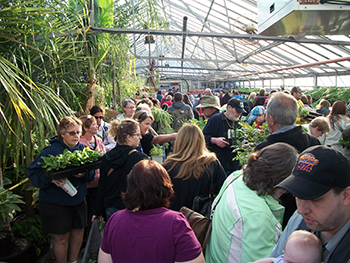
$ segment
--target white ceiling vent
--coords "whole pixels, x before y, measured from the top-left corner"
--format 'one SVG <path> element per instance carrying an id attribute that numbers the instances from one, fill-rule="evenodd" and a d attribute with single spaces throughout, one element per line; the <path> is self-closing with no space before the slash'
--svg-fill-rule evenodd
<path id="1" fill-rule="evenodd" d="M 331 1 L 323 0 L 258 0 L 258 34 L 270 36 L 286 36 L 309 35 L 349 35 L 350 29 L 350 0 Z M 334 4 L 335 1 L 339 4 Z"/>

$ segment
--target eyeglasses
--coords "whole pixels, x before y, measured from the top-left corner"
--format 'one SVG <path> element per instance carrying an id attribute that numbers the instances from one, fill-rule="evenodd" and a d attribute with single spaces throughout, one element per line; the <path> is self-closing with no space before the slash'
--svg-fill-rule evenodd
<path id="1" fill-rule="evenodd" d="M 78 131 L 74 132 L 76 131 L 73 131 L 69 132 L 65 132 L 71 136 L 75 136 L 77 133 L 78 137 L 81 133 L 81 131 Z"/>
<path id="2" fill-rule="evenodd" d="M 95 119 L 103 119 L 105 117 L 103 116 L 95 116 L 94 115 Z"/>

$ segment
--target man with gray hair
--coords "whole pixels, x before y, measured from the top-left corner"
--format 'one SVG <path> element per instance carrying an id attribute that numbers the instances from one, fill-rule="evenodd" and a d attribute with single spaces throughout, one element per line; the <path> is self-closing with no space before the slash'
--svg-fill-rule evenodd
<path id="1" fill-rule="evenodd" d="M 311 146 L 320 145 L 320 143 L 318 139 L 312 135 L 310 135 L 303 130 L 301 126 L 295 124 L 298 114 L 298 105 L 296 99 L 291 95 L 281 92 L 275 92 L 268 102 L 266 112 L 266 121 L 271 135 L 268 136 L 266 140 L 255 147 L 255 150 L 259 150 L 269 145 L 279 142 L 283 142 L 292 146 L 301 152 Z M 296 209 L 296 205 L 294 197 L 289 194 L 285 194 L 280 198 L 286 209 L 283 220 L 283 227 L 287 225 L 288 220 Z"/>
<path id="2" fill-rule="evenodd" d="M 298 107 L 296 99 L 292 96 L 288 94 L 281 92 L 276 92 L 269 101 L 267 105 L 266 114 L 266 120 L 269 130 L 272 134 L 268 136 L 266 141 L 263 142 L 256 146 L 255 150 L 259 150 L 271 144 L 278 142 L 284 142 L 289 144 L 296 148 L 300 152 L 304 151 L 308 147 L 321 144 L 316 137 L 308 134 L 303 130 L 301 126 L 294 125 L 298 115 Z"/>

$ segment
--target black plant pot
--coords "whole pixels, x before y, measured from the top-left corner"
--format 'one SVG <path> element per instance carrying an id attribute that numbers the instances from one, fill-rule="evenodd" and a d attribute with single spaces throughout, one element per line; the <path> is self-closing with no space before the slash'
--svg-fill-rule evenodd
<path id="1" fill-rule="evenodd" d="M 12 246 L 13 236 L 11 232 L 0 232 L 0 258 L 5 257 L 11 254 Z"/>
<path id="2" fill-rule="evenodd" d="M 12 250 L 10 248 L 10 255 L 4 257 L 0 257 L 0 261 L 2 262 L 13 263 L 20 263 L 18 262 L 25 263 L 32 263 L 30 262 L 29 262 L 28 251 L 30 250 L 28 250 L 31 244 L 30 240 L 23 238 L 14 238 Z"/>

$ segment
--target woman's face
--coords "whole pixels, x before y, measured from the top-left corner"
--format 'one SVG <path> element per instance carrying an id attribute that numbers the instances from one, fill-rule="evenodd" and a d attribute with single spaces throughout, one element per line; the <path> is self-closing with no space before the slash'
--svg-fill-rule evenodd
<path id="1" fill-rule="evenodd" d="M 262 124 L 265 120 L 265 115 L 263 114 L 261 115 L 259 115 L 255 120 L 256 123 Z"/>
<path id="2" fill-rule="evenodd" d="M 71 148 L 76 145 L 79 141 L 81 132 L 81 126 L 79 125 L 75 125 L 70 127 L 69 127 L 65 133 L 61 135 L 62 137 L 63 142 L 70 148 Z"/>
<path id="3" fill-rule="evenodd" d="M 89 128 L 84 127 L 85 132 L 88 133 L 93 134 L 97 134 L 98 130 L 98 126 L 96 121 L 95 121 L 93 122 L 92 122 Z"/>
<path id="4" fill-rule="evenodd" d="M 129 137 L 128 140 L 128 145 L 136 148 L 137 147 L 138 147 L 140 140 L 142 137 L 142 135 L 141 135 L 139 127 L 138 126 L 134 134 L 129 136 L 129 134 L 128 137 Z"/>
<path id="5" fill-rule="evenodd" d="M 149 129 L 152 123 L 153 122 L 151 118 L 147 117 L 144 121 L 140 122 L 140 131 L 142 135 L 144 135 L 148 133 L 149 131 Z"/>
<path id="6" fill-rule="evenodd" d="M 131 103 L 129 103 L 126 105 L 127 106 L 123 108 L 124 113 L 125 111 L 125 115 L 127 118 L 131 118 L 133 115 L 135 111 L 135 105 Z"/>

